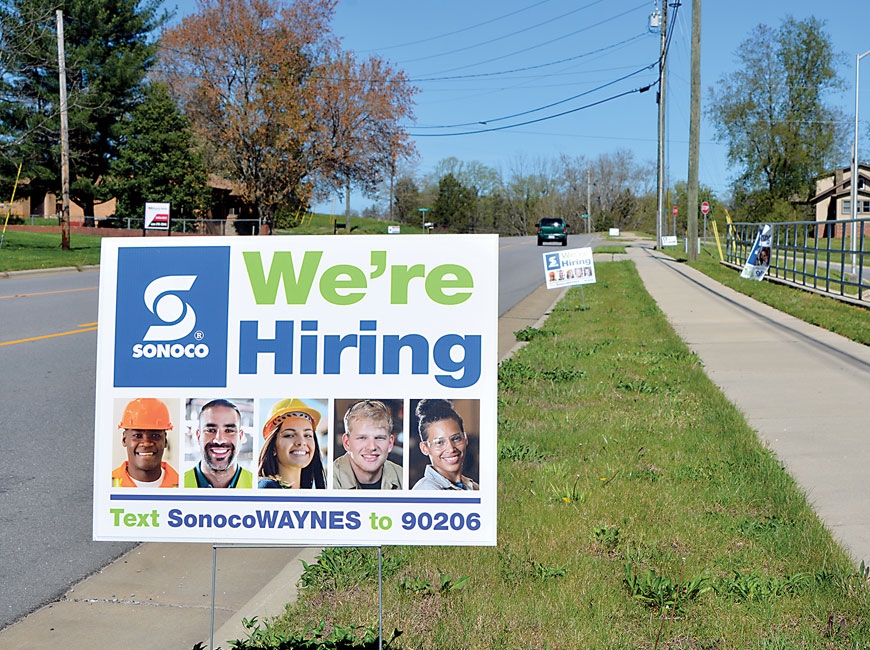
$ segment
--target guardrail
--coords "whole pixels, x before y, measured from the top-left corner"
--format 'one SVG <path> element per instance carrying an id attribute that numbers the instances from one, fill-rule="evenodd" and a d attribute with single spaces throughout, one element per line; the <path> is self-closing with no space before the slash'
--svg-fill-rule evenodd
<path id="1" fill-rule="evenodd" d="M 849 302 L 866 306 L 870 305 L 870 239 L 870 218 L 852 220 L 848 219 L 831 222 L 818 222 L 814 221 L 767 223 L 771 228 L 771 262 L 766 276 L 774 281 L 781 282 Z M 725 264 L 742 269 L 763 223 L 731 223 L 727 228 Z"/>

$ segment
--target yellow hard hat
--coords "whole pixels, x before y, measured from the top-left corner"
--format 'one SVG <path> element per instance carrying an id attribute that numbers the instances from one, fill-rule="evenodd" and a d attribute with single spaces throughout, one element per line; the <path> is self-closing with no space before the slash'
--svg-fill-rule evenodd
<path id="1" fill-rule="evenodd" d="M 168 408 L 161 400 L 154 398 L 138 398 L 129 402 L 125 408 L 118 428 L 123 429 L 156 430 L 170 430 L 174 427 L 171 422 Z"/>
<path id="2" fill-rule="evenodd" d="M 311 419 L 314 427 L 315 431 L 321 418 L 320 412 L 308 406 L 298 398 L 285 398 L 277 402 L 273 407 L 268 418 L 263 427 L 263 438 L 267 438 L 282 420 L 295 413 L 300 414 Z"/>

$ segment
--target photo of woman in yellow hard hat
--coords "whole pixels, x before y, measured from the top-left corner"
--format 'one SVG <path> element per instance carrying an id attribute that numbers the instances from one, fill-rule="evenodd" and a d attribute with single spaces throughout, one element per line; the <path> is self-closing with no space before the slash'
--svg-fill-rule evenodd
<path id="1" fill-rule="evenodd" d="M 321 449 L 328 448 L 319 441 L 320 434 L 325 438 L 327 430 L 326 421 L 322 414 L 327 412 L 327 400 L 286 398 L 275 401 L 270 407 L 268 399 L 260 402 L 261 413 L 267 412 L 262 431 L 264 441 L 259 455 L 258 488 L 325 489 L 326 483 L 324 468 L 325 464 Z"/>

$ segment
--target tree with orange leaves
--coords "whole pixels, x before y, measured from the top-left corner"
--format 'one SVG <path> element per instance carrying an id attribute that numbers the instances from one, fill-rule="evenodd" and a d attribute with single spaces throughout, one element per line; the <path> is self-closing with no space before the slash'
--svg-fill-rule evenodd
<path id="1" fill-rule="evenodd" d="M 413 147 L 400 123 L 412 117 L 414 89 L 403 74 L 375 56 L 359 63 L 351 53 L 343 52 L 329 27 L 337 0 L 294 0 L 288 4 L 278 0 L 199 0 L 196 11 L 164 34 L 158 68 L 161 77 L 192 122 L 211 170 L 241 183 L 247 200 L 267 225 L 273 225 L 276 208 L 306 209 L 312 200 L 342 187 L 355 186 L 369 193 L 389 174 L 394 157 L 413 155 Z"/>

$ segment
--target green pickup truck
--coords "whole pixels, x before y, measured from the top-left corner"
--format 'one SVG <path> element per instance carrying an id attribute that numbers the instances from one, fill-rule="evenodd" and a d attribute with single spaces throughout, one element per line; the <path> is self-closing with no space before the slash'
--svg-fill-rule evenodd
<path id="1" fill-rule="evenodd" d="M 562 246 L 567 246 L 568 234 L 568 225 L 565 219 L 557 217 L 544 217 L 536 224 L 537 234 L 537 245 L 540 246 L 546 241 L 551 242 L 560 242 Z"/>

